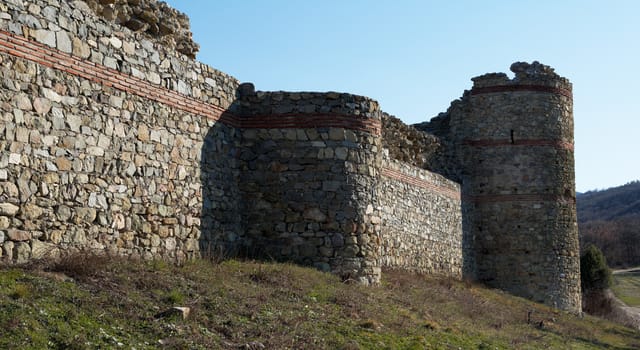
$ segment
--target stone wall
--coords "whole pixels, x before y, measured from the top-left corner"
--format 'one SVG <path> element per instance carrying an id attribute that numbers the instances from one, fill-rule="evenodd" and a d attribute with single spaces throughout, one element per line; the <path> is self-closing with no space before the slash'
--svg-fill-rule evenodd
<path id="1" fill-rule="evenodd" d="M 462 219 L 460 189 L 459 185 L 439 175 L 387 157 L 384 160 L 379 195 L 382 224 L 382 243 L 381 266 L 407 269 L 424 273 L 461 278 L 463 262 L 462 245 Z"/>
<path id="2" fill-rule="evenodd" d="M 238 81 L 205 65 L 187 59 L 140 35 L 97 18 L 81 2 L 12 0 L 0 4 L 0 73 L 2 77 L 0 96 L 0 204 L 0 238 L 3 260 L 19 262 L 74 249 L 93 249 L 147 258 L 181 259 L 200 254 L 201 220 L 207 230 L 239 231 L 237 173 L 233 159 L 236 133 L 233 128 L 216 122 L 233 102 Z M 202 212 L 202 176 L 215 183 L 204 192 L 215 210 Z M 201 152 L 206 152 L 208 157 L 203 161 Z"/>
<path id="3" fill-rule="evenodd" d="M 433 122 L 410 127 L 383 113 L 370 98 L 343 93 L 263 92 L 181 54 L 157 40 L 96 16 L 83 1 L 7 0 L 0 4 L 0 260 L 16 263 L 85 249 L 150 259 L 180 260 L 210 254 L 224 256 L 244 254 L 308 264 L 363 283 L 376 283 L 384 266 L 457 277 L 463 274 L 514 293 L 566 309 L 579 310 L 580 292 L 573 164 L 573 121 L 570 83 L 545 65 L 516 63 L 514 80 L 496 73 L 474 78 L 474 87 Z"/>
<path id="4" fill-rule="evenodd" d="M 80 2 L 13 1 L 4 6 L 0 31 L 2 75 L 4 79 L 2 141 L 2 246 L 5 261 L 19 261 L 81 249 L 90 249 L 146 258 L 182 259 L 203 254 L 251 254 L 312 265 L 366 283 L 377 282 L 380 276 L 382 221 L 378 201 L 382 164 L 381 112 L 376 102 L 361 96 L 333 92 L 318 93 L 254 92 L 253 88 L 207 66 L 194 62 L 143 36 L 96 17 Z M 410 268 L 411 260 L 402 263 Z"/>

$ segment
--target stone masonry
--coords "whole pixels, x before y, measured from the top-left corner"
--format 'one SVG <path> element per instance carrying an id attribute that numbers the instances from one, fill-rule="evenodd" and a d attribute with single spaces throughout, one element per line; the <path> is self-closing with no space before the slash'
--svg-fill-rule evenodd
<path id="1" fill-rule="evenodd" d="M 510 68 L 516 75 L 512 80 L 502 73 L 493 73 L 473 78 L 474 86 L 444 114 L 430 123 L 420 124 L 418 128 L 434 132 L 445 144 L 439 157 L 448 160 L 446 169 L 431 169 L 461 181 L 463 220 L 463 245 L 466 275 L 490 285 L 528 298 L 564 309 L 581 310 L 578 236 L 576 214 L 573 145 L 573 122 L 572 87 L 568 80 L 559 76 L 549 67 L 536 62 L 530 63 L 517 62 Z"/>
<path id="2" fill-rule="evenodd" d="M 515 79 L 496 73 L 474 78 L 474 88 L 433 121 L 410 127 L 381 111 L 376 100 L 338 92 L 264 92 L 188 57 L 196 52 L 179 50 L 167 37 L 118 25 L 142 16 L 140 8 L 157 9 L 162 16 L 178 15 L 150 1 L 71 1 L 49 0 L 7 0 L 0 4 L 0 259 L 9 264 L 86 250 L 149 259 L 182 260 L 205 255 L 259 257 L 305 264 L 366 284 L 379 282 L 382 268 L 388 267 L 461 278 L 465 276 L 562 309 L 580 310 L 580 293 L 572 147 L 573 143 L 571 84 L 538 62 L 514 64 Z M 188 20 L 179 16 L 176 33 L 188 27 Z"/>
<path id="3" fill-rule="evenodd" d="M 135 32 L 141 32 L 158 41 L 164 46 L 177 51 L 193 59 L 200 48 L 193 40 L 188 16 L 170 7 L 164 2 L 158 2 L 154 0 L 83 0 L 94 12 L 104 19 L 117 23 Z"/>

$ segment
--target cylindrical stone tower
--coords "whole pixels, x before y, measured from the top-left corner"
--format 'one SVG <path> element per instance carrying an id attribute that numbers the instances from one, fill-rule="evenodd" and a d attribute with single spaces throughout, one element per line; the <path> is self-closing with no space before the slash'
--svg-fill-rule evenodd
<path id="1" fill-rule="evenodd" d="M 537 62 L 531 63 L 515 63 L 510 67 L 516 76 L 512 80 L 502 73 L 487 74 L 473 79 L 473 88 L 465 98 L 466 108 L 458 120 L 453 121 L 457 129 L 457 147 L 462 163 L 462 184 L 465 210 L 467 214 L 466 237 L 471 243 L 476 278 L 487 284 L 527 298 L 566 310 L 579 311 L 581 307 L 578 236 L 576 215 L 574 171 L 572 86 L 570 82 L 554 73 L 553 69 Z"/>

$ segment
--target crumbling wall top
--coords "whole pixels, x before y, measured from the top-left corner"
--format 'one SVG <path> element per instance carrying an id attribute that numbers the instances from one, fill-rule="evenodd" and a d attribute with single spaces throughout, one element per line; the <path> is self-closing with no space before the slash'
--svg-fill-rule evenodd
<path id="1" fill-rule="evenodd" d="M 531 63 L 525 62 L 516 62 L 511 65 L 510 70 L 516 75 L 512 80 L 504 73 L 490 73 L 472 78 L 473 83 L 473 89 L 478 89 L 497 86 L 534 85 L 546 86 L 563 89 L 571 92 L 572 86 L 568 79 L 560 76 L 556 73 L 552 67 L 543 64 L 537 61 Z"/>
<path id="2" fill-rule="evenodd" d="M 199 45 L 193 41 L 189 18 L 183 13 L 174 9 L 162 1 L 152 0 L 82 0 L 100 17 L 128 28 L 135 32 L 142 32 L 157 40 L 165 46 L 175 50 L 193 59 L 199 49 Z"/>
<path id="3" fill-rule="evenodd" d="M 560 78 L 560 76 L 556 74 L 553 68 L 547 65 L 542 64 L 537 61 L 535 61 L 530 64 L 526 62 L 516 62 L 511 65 L 510 68 L 511 71 L 516 74 L 515 79 L 525 79 L 530 77 L 541 76 L 547 76 L 556 78 Z"/>
<path id="4" fill-rule="evenodd" d="M 388 149 L 390 158 L 407 163 L 420 168 L 427 169 L 431 169 L 433 160 L 440 147 L 440 141 L 437 137 L 433 135 L 418 129 L 413 126 L 405 124 L 399 119 L 384 112 L 382 118 L 382 143 L 384 148 Z"/>

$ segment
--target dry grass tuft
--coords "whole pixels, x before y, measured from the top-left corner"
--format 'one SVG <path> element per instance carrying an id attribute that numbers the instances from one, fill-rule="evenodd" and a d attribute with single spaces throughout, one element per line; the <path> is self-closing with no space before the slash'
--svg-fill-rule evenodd
<path id="1" fill-rule="evenodd" d="M 72 254 L 66 255 L 57 260 L 47 261 L 44 269 L 50 272 L 61 273 L 74 279 L 85 280 L 102 274 L 107 266 L 112 266 L 113 262 L 117 261 L 121 261 L 125 258 L 118 257 L 114 258 L 107 255 L 101 254 L 80 252 Z"/>

